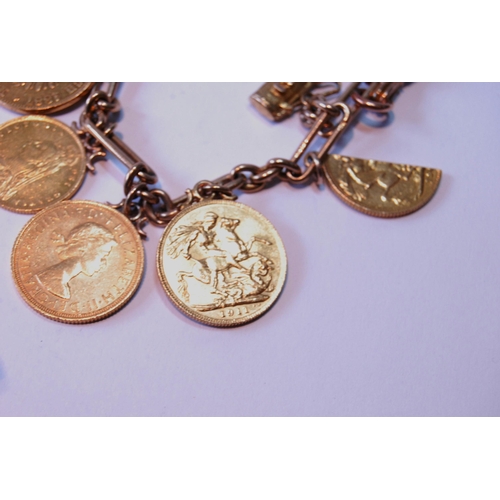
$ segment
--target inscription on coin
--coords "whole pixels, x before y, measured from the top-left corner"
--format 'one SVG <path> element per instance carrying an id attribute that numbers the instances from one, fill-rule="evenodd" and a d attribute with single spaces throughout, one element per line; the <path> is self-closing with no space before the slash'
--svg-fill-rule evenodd
<path id="1" fill-rule="evenodd" d="M 60 203 L 43 211 L 28 222 L 16 240 L 12 257 L 12 267 L 15 283 L 26 302 L 37 311 L 54 320 L 70 323 L 86 323 L 103 319 L 120 309 L 133 295 L 140 283 L 144 264 L 143 247 L 136 230 L 126 217 L 112 208 L 98 203 L 85 201 L 70 201 Z"/>
<path id="2" fill-rule="evenodd" d="M 53 113 L 59 111 L 68 107 L 75 103 L 89 92 L 93 84 L 91 83 L 71 82 L 13 82 L 9 83 L 0 83 L 0 103 L 9 108 L 18 111 L 32 113 Z"/>
<path id="3" fill-rule="evenodd" d="M 230 201 L 215 200 L 194 205 L 185 210 L 171 222 L 163 234 L 158 251 L 157 262 L 160 279 L 167 294 L 178 308 L 193 319 L 212 326 L 237 326 L 253 320 L 265 313 L 279 296 L 285 280 L 287 263 L 283 244 L 277 232 L 268 220 L 250 207 Z"/>
<path id="4" fill-rule="evenodd" d="M 86 168 L 85 151 L 77 136 L 68 126 L 54 119 L 40 116 L 29 116 L 12 120 L 0 126 L 0 206 L 9 210 L 22 213 L 34 213 L 59 201 L 67 199 L 74 195 L 83 181 Z"/>
<path id="5" fill-rule="evenodd" d="M 332 189 L 341 199 L 354 208 L 369 215 L 388 218 L 406 215 L 418 210 L 430 200 L 437 189 L 441 176 L 441 170 L 372 160 L 367 160 L 337 155 L 329 155 L 324 164 L 324 170 L 327 181 Z"/>

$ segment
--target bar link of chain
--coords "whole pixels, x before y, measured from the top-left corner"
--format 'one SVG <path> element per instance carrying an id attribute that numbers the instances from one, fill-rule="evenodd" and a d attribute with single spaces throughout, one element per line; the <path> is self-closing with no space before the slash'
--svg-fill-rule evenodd
<path id="1" fill-rule="evenodd" d="M 269 160 L 266 165 L 260 167 L 248 164 L 238 165 L 227 174 L 212 181 L 202 180 L 191 189 L 187 189 L 184 195 L 172 200 L 166 191 L 156 187 L 157 177 L 154 171 L 112 132 L 115 126 L 114 115 L 119 109 L 119 103 L 116 97 L 117 84 L 110 84 L 106 92 L 96 85 L 88 98 L 78 126 L 73 125 L 82 140 L 87 153 L 87 165 L 90 171 L 94 170 L 94 162 L 105 157 L 107 152 L 113 153 L 129 170 L 124 181 L 124 197 L 122 201 L 111 206 L 119 210 L 133 222 L 142 237 L 146 237 L 143 227 L 148 221 L 156 225 L 165 226 L 186 207 L 200 201 L 212 199 L 237 199 L 235 191 L 250 193 L 260 191 L 270 184 L 283 181 L 293 184 L 304 184 L 314 180 L 319 183 L 322 178 L 322 162 L 335 143 L 363 109 L 385 114 L 391 110 L 393 99 L 404 84 L 391 82 L 387 83 L 352 83 L 338 99 L 333 98 L 340 90 L 340 85 L 335 83 L 317 84 L 302 96 L 299 112 L 301 121 L 310 131 L 290 159 L 276 158 Z M 307 151 L 318 136 L 326 139 L 319 151 Z M 298 164 L 303 159 L 303 168 Z"/>
<path id="2" fill-rule="evenodd" d="M 116 125 L 115 118 L 120 110 L 120 104 L 116 96 L 118 85 L 117 83 L 110 83 L 106 91 L 102 90 L 102 83 L 95 84 L 86 101 L 84 110 L 81 116 L 80 124 L 73 123 L 72 127 L 79 137 L 84 147 L 86 155 L 86 167 L 89 172 L 95 173 L 95 162 L 106 157 L 106 151 L 102 143 L 85 129 L 82 125 L 82 120 L 84 116 L 93 122 L 97 128 L 101 129 L 104 133 L 109 134 Z"/>

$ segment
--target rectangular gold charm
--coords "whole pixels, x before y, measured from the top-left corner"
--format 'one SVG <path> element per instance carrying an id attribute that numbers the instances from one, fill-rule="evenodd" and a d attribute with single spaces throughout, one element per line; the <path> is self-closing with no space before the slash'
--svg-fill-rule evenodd
<path id="1" fill-rule="evenodd" d="M 258 91 L 251 96 L 250 100 L 254 107 L 263 115 L 270 120 L 278 122 L 283 120 L 292 115 L 296 107 L 300 102 L 302 96 L 317 84 L 308 82 L 267 82 Z"/>

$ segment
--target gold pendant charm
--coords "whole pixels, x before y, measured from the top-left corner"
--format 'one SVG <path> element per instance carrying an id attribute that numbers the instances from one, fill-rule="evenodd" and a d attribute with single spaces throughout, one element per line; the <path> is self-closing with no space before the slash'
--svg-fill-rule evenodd
<path id="1" fill-rule="evenodd" d="M 343 201 L 355 209 L 372 216 L 387 218 L 403 216 L 411 213 L 421 208 L 430 201 L 438 187 L 441 176 L 441 170 L 372 160 L 367 160 L 337 155 L 328 155 L 323 164 L 324 173 L 330 187 Z"/>
<path id="2" fill-rule="evenodd" d="M 314 88 L 315 83 L 309 82 L 280 83 L 276 82 L 269 82 L 261 86 L 257 92 L 252 95 L 250 99 L 253 106 L 264 116 L 270 120 L 278 122 L 290 117 L 294 112 L 300 103 L 302 97 Z"/>
<path id="3" fill-rule="evenodd" d="M 86 201 L 67 201 L 50 207 L 33 217 L 22 230 L 15 243 L 12 256 L 12 271 L 17 288 L 27 303 L 38 312 L 53 320 L 69 323 L 88 323 L 104 319 L 117 311 L 129 301 L 139 286 L 143 272 L 144 254 L 141 241 L 133 225 L 123 214 L 103 204 Z"/>
<path id="4" fill-rule="evenodd" d="M 8 121 L 0 127 L 0 207 L 16 212 L 25 213 L 34 213 L 59 201 L 68 199 L 74 195 L 82 183 L 86 172 L 86 159 L 84 149 L 77 135 L 68 126 L 54 119 L 40 116 L 28 116 Z"/>
<path id="5" fill-rule="evenodd" d="M 157 266 L 161 282 L 168 296 L 181 311 L 193 319 L 211 326 L 231 327 L 248 323 L 265 313 L 278 298 L 285 281 L 287 264 L 285 249 L 277 232 L 270 222 L 254 209 L 236 202 L 223 200 L 212 200 L 193 205 L 181 212 L 167 227 L 161 239 L 157 256 Z"/>
<path id="6" fill-rule="evenodd" d="M 38 82 L 20 82 L 18 83 L 0 83 L 0 103 L 6 107 L 18 112 L 49 114 L 62 110 L 74 104 L 88 93 L 92 87 L 93 83 L 72 83 L 64 82 L 60 83 Z"/>

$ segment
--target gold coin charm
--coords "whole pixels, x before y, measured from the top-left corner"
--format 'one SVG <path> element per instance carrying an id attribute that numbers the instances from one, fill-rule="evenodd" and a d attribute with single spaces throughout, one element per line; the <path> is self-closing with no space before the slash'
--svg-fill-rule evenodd
<path id="1" fill-rule="evenodd" d="M 40 116 L 27 116 L 8 121 L 0 126 L 0 207 L 16 212 L 25 213 L 34 213 L 59 201 L 67 199 L 74 195 L 82 183 L 85 175 L 86 167 L 85 151 L 77 135 L 69 127 L 57 120 Z"/>
<path id="2" fill-rule="evenodd" d="M 248 323 L 265 313 L 278 298 L 285 281 L 287 263 L 285 250 L 279 234 L 269 221 L 256 211 L 242 204 L 223 200 L 212 200 L 193 205 L 180 213 L 167 227 L 161 239 L 157 256 L 157 263 L 160 280 L 168 296 L 181 311 L 193 319 L 211 326 L 231 327 Z"/>
<path id="3" fill-rule="evenodd" d="M 62 82 L 58 83 L 44 82 L 15 82 L 13 83 L 0 83 L 0 103 L 6 107 L 19 112 L 49 114 L 62 110 L 74 104 L 88 93 L 92 87 L 93 83 L 74 83 Z"/>
<path id="4" fill-rule="evenodd" d="M 437 189 L 441 176 L 441 170 L 427 168 L 372 160 L 367 160 L 337 155 L 329 155 L 323 165 L 325 176 L 332 190 L 345 202 L 352 207 L 368 215 L 386 218 L 403 216 L 411 213 L 419 209 L 429 202 Z"/>
<path id="5" fill-rule="evenodd" d="M 12 256 L 12 270 L 16 286 L 27 303 L 38 312 L 53 320 L 69 323 L 88 323 L 104 319 L 117 311 L 129 301 L 139 286 L 144 269 L 144 254 L 141 240 L 134 227 L 124 215 L 103 204 L 86 201 L 67 201 L 55 205 L 34 216 L 23 229 L 15 243 Z"/>

